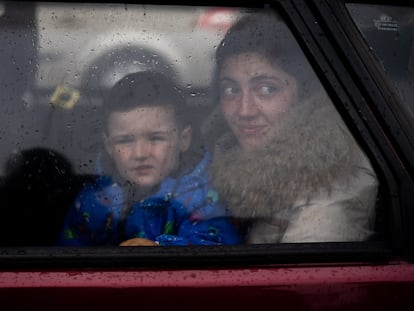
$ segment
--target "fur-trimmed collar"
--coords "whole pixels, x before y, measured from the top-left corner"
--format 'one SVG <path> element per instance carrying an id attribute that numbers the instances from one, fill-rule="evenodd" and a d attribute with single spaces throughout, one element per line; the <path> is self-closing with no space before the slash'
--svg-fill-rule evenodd
<path id="1" fill-rule="evenodd" d="M 280 122 L 278 134 L 268 146 L 253 152 L 242 152 L 234 136 L 230 133 L 224 134 L 215 146 L 212 173 L 213 184 L 229 204 L 231 212 L 237 217 L 244 218 L 267 218 L 286 210 L 297 200 L 308 200 L 313 196 L 321 191 L 330 191 L 330 187 L 333 182 L 346 182 L 348 176 L 353 173 L 361 155 L 359 148 L 348 131 L 342 120 L 324 92 L 315 97 L 301 102 L 291 108 Z"/>

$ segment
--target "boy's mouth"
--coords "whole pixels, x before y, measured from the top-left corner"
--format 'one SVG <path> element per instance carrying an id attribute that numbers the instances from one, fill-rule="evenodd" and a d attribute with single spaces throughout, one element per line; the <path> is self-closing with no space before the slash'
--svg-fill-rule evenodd
<path id="1" fill-rule="evenodd" d="M 137 172 L 137 173 L 141 175 L 145 175 L 151 172 L 154 168 L 152 165 L 142 165 L 135 167 L 133 170 Z"/>

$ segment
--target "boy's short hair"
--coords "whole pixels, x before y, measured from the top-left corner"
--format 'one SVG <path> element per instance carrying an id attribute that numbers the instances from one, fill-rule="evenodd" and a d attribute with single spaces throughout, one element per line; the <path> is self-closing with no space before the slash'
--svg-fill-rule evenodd
<path id="1" fill-rule="evenodd" d="M 109 115 L 114 112 L 123 112 L 131 110 L 138 107 L 156 107 L 165 106 L 173 109 L 175 114 L 175 120 L 180 128 L 191 125 L 191 119 L 185 99 L 182 93 L 172 80 L 162 73 L 154 71 L 141 71 L 126 75 L 113 86 L 109 92 L 103 103 L 103 117 L 104 129 L 106 132 Z"/>

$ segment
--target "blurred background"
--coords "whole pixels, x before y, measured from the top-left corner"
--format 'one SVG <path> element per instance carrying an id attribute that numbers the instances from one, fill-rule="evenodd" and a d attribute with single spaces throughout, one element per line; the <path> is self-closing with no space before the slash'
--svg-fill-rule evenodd
<path id="1" fill-rule="evenodd" d="M 0 3 L 0 175 L 4 174 L 6 163 L 12 154 L 24 149 L 36 147 L 46 147 L 60 152 L 67 157 L 77 173 L 93 173 L 95 160 L 100 144 L 100 123 L 99 108 L 106 91 L 117 81 L 128 73 L 150 69 L 161 71 L 173 77 L 191 104 L 203 110 L 210 104 L 208 88 L 213 70 L 214 52 L 225 32 L 243 12 L 241 8 L 225 8 L 133 5 L 117 4 L 45 3 L 5 1 Z"/>

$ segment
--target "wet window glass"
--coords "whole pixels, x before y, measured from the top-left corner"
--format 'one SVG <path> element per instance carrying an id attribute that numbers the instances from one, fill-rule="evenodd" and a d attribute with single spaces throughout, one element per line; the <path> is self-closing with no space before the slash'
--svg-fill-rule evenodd
<path id="1" fill-rule="evenodd" d="M 412 119 L 414 116 L 413 92 L 414 58 L 413 48 L 414 28 L 414 8 L 405 6 L 362 4 L 351 3 L 353 4 L 347 4 L 347 8 L 357 26 L 374 52 L 387 75 L 391 79 L 403 102 L 410 110 Z"/>
<path id="2" fill-rule="evenodd" d="M 0 245 L 91 246 L 155 246 L 226 245 L 301 242 L 343 242 L 364 241 L 376 238 L 375 215 L 378 180 L 371 163 L 349 131 L 287 26 L 275 11 L 234 8 L 68 3 L 0 2 L 0 143 L 2 215 L 0 222 Z"/>

